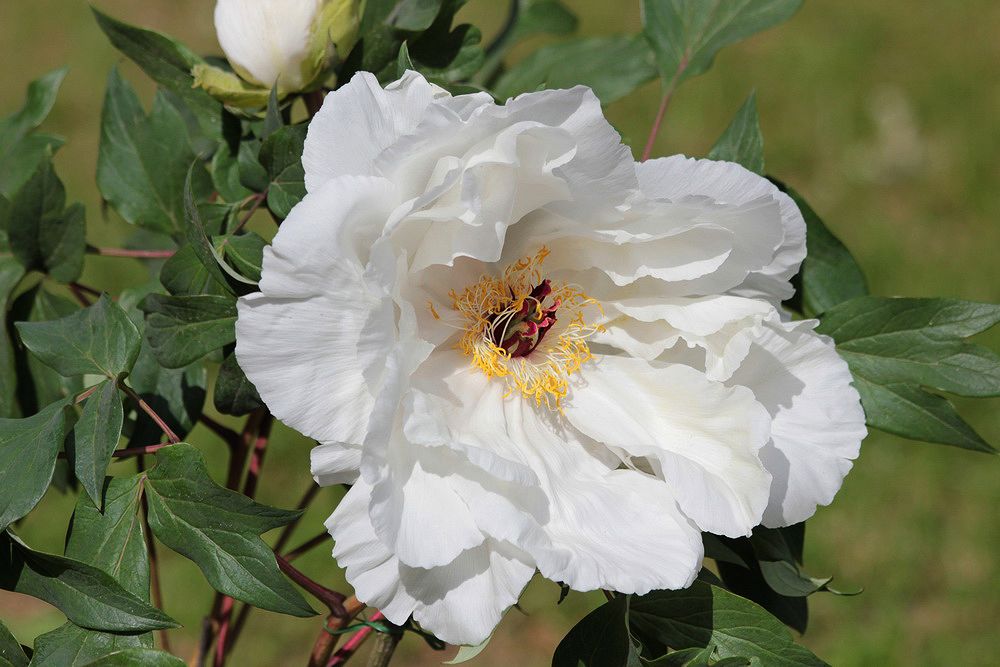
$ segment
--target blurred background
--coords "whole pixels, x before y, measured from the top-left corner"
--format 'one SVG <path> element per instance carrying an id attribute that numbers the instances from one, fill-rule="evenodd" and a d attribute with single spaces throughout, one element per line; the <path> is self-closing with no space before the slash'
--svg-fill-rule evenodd
<path id="1" fill-rule="evenodd" d="M 1000 4 L 993 0 L 966 0 L 946 5 L 928 0 L 812 1 L 788 23 L 722 51 L 712 71 L 681 86 L 653 153 L 704 155 L 750 91 L 757 90 L 769 172 L 798 189 L 857 256 L 877 295 L 951 296 L 1000 303 L 1000 39 Z M 955 449 L 909 442 L 873 433 L 832 508 L 822 508 L 807 528 L 806 566 L 814 575 L 834 575 L 841 589 L 865 588 L 858 597 L 812 596 L 810 629 L 801 640 L 833 665 L 993 665 L 1000 650 L 1000 460 Z M 89 242 L 120 246 L 132 231 L 112 214 L 103 214 L 94 179 L 105 76 L 116 63 L 150 100 L 153 86 L 107 43 L 81 0 L 0 0 L 0 116 L 19 108 L 27 82 L 65 63 L 71 68 L 45 130 L 69 139 L 55 161 L 71 198 L 87 205 Z M 546 666 L 560 637 L 602 597 L 573 593 L 558 607 L 559 587 L 537 579 L 473 666 Z M 171 34 L 201 53 L 216 53 L 211 0 L 94 0 L 101 9 L 122 20 Z M 321 623 L 255 611 L 230 664 L 250 666 L 303 664 Z M 195 567 L 162 547 L 166 610 L 186 626 L 172 634 L 174 651 L 187 660 L 213 596 Z M 280 427 L 268 456 L 259 497 L 263 502 L 292 507 L 308 484 L 308 442 Z M 74 499 L 52 490 L 19 530 L 32 547 L 60 552 Z M 584 35 L 639 31 L 638 1 L 565 0 L 579 14 Z M 23 644 L 62 623 L 60 613 L 33 598 L 0 592 L 0 616 Z M 606 109 L 610 119 L 638 154 L 660 101 L 657 82 Z M 91 257 L 81 282 L 114 292 L 145 280 L 144 266 L 135 260 Z M 1000 444 L 1000 400 L 957 402 L 988 441 Z M 335 589 L 348 590 L 324 546 L 300 561 L 302 569 Z M 494 34 L 506 8 L 495 0 L 471 0 L 460 16 Z M 317 535 L 339 492 L 326 489 L 298 528 L 293 545 Z M 436 665 L 452 656 L 434 652 L 414 636 L 408 638 L 393 664 Z M 201 426 L 188 440 L 199 444 L 220 477 L 224 471 L 225 446 Z M 980 341 L 1000 350 L 1000 330 Z M 110 470 L 128 474 L 130 464 L 116 463 Z M 536 40 L 515 52 L 515 59 L 541 42 Z"/>

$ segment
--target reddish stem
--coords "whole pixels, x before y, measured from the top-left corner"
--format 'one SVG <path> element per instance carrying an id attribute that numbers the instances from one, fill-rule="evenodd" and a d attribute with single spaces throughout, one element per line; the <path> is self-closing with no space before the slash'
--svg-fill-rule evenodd
<path id="1" fill-rule="evenodd" d="M 372 633 L 374 630 L 371 626 L 366 626 L 361 628 L 339 649 L 336 652 L 327 663 L 325 667 L 338 667 L 343 664 L 359 649 Z M 377 610 L 368 620 L 374 622 L 383 619 L 384 615 Z"/>
<path id="2" fill-rule="evenodd" d="M 292 566 L 281 554 L 275 554 L 276 560 L 281 570 L 292 580 L 328 607 L 333 615 L 339 618 L 347 616 L 348 613 L 344 606 L 345 596 L 316 582 Z"/>
<path id="3" fill-rule="evenodd" d="M 101 385 L 97 384 L 90 387 L 85 390 L 78 395 L 76 397 L 74 401 L 77 405 L 93 394 Z"/>
<path id="4" fill-rule="evenodd" d="M 660 130 L 666 112 L 669 106 L 674 90 L 672 85 L 664 95 L 646 143 L 641 159 L 643 162 L 649 159 L 654 147 L 655 141 Z"/>
<path id="5" fill-rule="evenodd" d="M 244 494 L 252 499 L 255 495 L 273 421 L 273 417 L 266 412 L 261 420 L 254 442 L 250 457 L 249 467 L 244 485 Z"/>
<path id="6" fill-rule="evenodd" d="M 87 251 L 93 254 L 104 256 L 115 257 L 145 259 L 165 259 L 174 255 L 176 250 L 138 250 L 119 248 L 109 248 L 88 246 Z"/>
<path id="7" fill-rule="evenodd" d="M 148 501 L 146 495 L 142 492 L 141 499 L 143 532 L 148 554 L 151 591 L 151 595 L 154 606 L 163 610 L 163 598 L 159 572 L 159 561 L 156 547 L 148 519 Z M 170 644 L 167 629 L 159 630 L 160 645 L 163 651 L 170 653 Z M 137 458 L 137 469 L 141 472 L 145 469 L 143 457 Z"/>
<path id="8" fill-rule="evenodd" d="M 180 443 L 180 439 L 159 415 L 130 387 L 123 382 L 119 382 L 119 387 L 134 400 L 136 401 L 138 405 L 157 425 L 163 432 L 171 444 Z"/>
<path id="9" fill-rule="evenodd" d="M 219 616 L 219 629 L 217 637 L 214 667 L 223 667 L 226 658 L 227 642 L 234 603 L 234 599 L 228 596 L 224 596 L 221 602 Z"/>
<path id="10" fill-rule="evenodd" d="M 240 232 L 246 224 L 247 224 L 266 199 L 267 194 L 266 191 L 264 193 L 260 193 L 253 195 L 253 203 L 244 216 L 238 223 L 231 233 L 231 235 Z M 224 244 L 228 242 L 227 238 Z"/>

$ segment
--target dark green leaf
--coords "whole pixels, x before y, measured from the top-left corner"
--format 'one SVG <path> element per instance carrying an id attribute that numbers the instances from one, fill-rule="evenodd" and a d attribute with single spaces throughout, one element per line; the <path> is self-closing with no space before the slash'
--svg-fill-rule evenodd
<path id="1" fill-rule="evenodd" d="M 224 256 L 237 272 L 256 283 L 261 279 L 263 249 L 268 243 L 256 233 L 251 232 L 239 235 L 224 237 L 219 244 Z"/>
<path id="2" fill-rule="evenodd" d="M 415 66 L 409 54 L 407 43 L 404 41 L 400 46 L 399 53 L 397 57 L 397 63 L 396 72 L 398 77 L 402 77 L 407 70 L 415 70 Z"/>
<path id="3" fill-rule="evenodd" d="M 81 417 L 73 429 L 73 435 L 67 448 L 67 453 L 73 465 L 76 477 L 96 505 L 101 507 L 105 474 L 113 453 L 117 447 L 124 421 L 124 411 L 121 396 L 114 380 L 105 380 L 93 394 L 86 399 Z"/>
<path id="4" fill-rule="evenodd" d="M 15 398 L 17 387 L 17 377 L 15 372 L 14 353 L 6 324 L 7 309 L 10 296 L 25 274 L 24 268 L 14 257 L 0 257 L 0 417 L 12 417 L 16 415 Z"/>
<path id="5" fill-rule="evenodd" d="M 100 569 L 73 559 L 33 551 L 8 532 L 0 535 L 0 588 L 32 596 L 48 602 L 62 611 L 70 621 L 82 627 L 113 632 L 134 632 L 176 627 L 176 623 L 162 612 L 128 592 L 109 575 Z"/>
<path id="6" fill-rule="evenodd" d="M 259 140 L 254 139 L 241 142 L 237 155 L 240 183 L 252 192 L 264 192 L 269 184 L 268 172 L 258 160 L 261 146 Z"/>
<path id="7" fill-rule="evenodd" d="M 285 125 L 278 99 L 277 85 L 271 89 L 268 99 L 264 121 L 261 126 L 260 133 L 260 140 L 265 140 L 276 131 Z"/>
<path id="8" fill-rule="evenodd" d="M 86 629 L 68 622 L 61 626 L 36 638 L 31 667 L 82 667 L 101 657 L 120 650 L 134 648 L 148 648 L 152 646 L 151 635 L 145 634 L 110 633 Z"/>
<path id="9" fill-rule="evenodd" d="M 14 667 L 26 667 L 28 664 L 28 659 L 21 645 L 2 622 L 0 622 L 0 659 L 4 660 L 10 665 Z"/>
<path id="10" fill-rule="evenodd" d="M 254 606 L 297 616 L 310 616 L 314 613 L 278 569 L 273 553 L 258 536 L 263 532 L 289 523 L 299 516 L 300 512 L 281 510 L 261 505 L 243 495 L 216 485 L 209 475 L 199 451 L 189 445 L 181 444 L 162 449 L 156 454 L 157 465 L 148 472 L 147 491 L 150 525 L 160 541 L 195 562 L 215 589 Z"/>
<path id="11" fill-rule="evenodd" d="M 46 134 L 30 134 L 19 139 L 11 145 L 4 149 L 0 149 L 0 197 L 11 198 L 41 166 L 45 161 L 49 160 L 64 143 L 64 138 Z"/>
<path id="12" fill-rule="evenodd" d="M 24 104 L 20 110 L 9 116 L 0 120 L 0 151 L 4 150 L 43 122 L 48 115 L 55 102 L 59 88 L 68 70 L 64 67 L 50 72 L 29 84 Z"/>
<path id="13" fill-rule="evenodd" d="M 143 667 L 184 667 L 186 663 L 180 659 L 168 653 L 152 649 L 132 648 L 113 652 L 93 662 L 87 663 L 86 667 L 133 667 L 139 665 Z"/>
<path id="14" fill-rule="evenodd" d="M 15 349 L 15 362 L 17 367 L 18 381 L 17 394 L 22 414 L 33 414 L 52 402 L 76 395 L 83 389 L 83 378 L 79 376 L 68 378 L 64 377 L 45 364 L 21 346 Z M 11 320 L 36 322 L 57 319 L 78 311 L 81 307 L 76 302 L 50 293 L 40 284 L 20 294 L 11 308 Z"/>
<path id="15" fill-rule="evenodd" d="M 210 352 L 233 342 L 235 338 L 236 305 L 233 297 L 209 295 L 170 296 L 151 294 L 143 302 L 141 307 L 147 314 L 147 338 L 160 364 L 167 368 L 180 368 L 192 363 Z"/>
<path id="16" fill-rule="evenodd" d="M 627 617 L 629 597 L 620 595 L 588 614 L 566 635 L 557 647 L 552 660 L 552 667 L 640 667 L 641 664 L 637 650 L 629 633 Z"/>
<path id="17" fill-rule="evenodd" d="M 190 244 L 185 244 L 179 248 L 177 252 L 166 261 L 160 271 L 160 280 L 162 284 L 171 295 L 177 296 L 207 294 L 218 295 L 230 294 L 228 289 L 219 284 L 209 273 Z"/>
<path id="18" fill-rule="evenodd" d="M 863 376 L 855 375 L 854 385 L 860 394 L 868 425 L 905 438 L 948 445 L 986 453 L 996 453 L 996 449 L 989 444 L 968 424 L 961 417 L 953 405 L 945 398 L 926 392 L 915 386 L 903 384 L 882 384 L 870 381 Z"/>
<path id="19" fill-rule="evenodd" d="M 742 0 L 736 3 L 729 0 L 642 0 L 644 33 L 655 54 L 661 76 L 668 87 L 674 87 L 686 78 L 702 74 L 710 68 L 717 52 L 722 48 L 789 19 L 802 4 L 802 0 Z"/>
<path id="20" fill-rule="evenodd" d="M 42 322 L 19 322 L 16 326 L 24 345 L 42 361 L 64 376 L 91 374 L 102 374 L 111 379 L 130 370 L 138 354 L 141 340 L 140 333 L 124 311 L 105 294 L 94 305 L 57 320 Z"/>
<path id="21" fill-rule="evenodd" d="M 802 264 L 799 276 L 802 307 L 805 315 L 813 317 L 845 301 L 868 294 L 867 284 L 863 272 L 846 247 L 827 227 L 815 212 L 797 192 L 781 183 L 775 183 L 794 199 L 803 215 L 807 228 L 807 255 Z"/>
<path id="22" fill-rule="evenodd" d="M 223 132 L 222 105 L 211 97 L 206 91 L 193 87 L 192 67 L 204 61 L 184 46 L 166 35 L 132 26 L 116 20 L 92 8 L 98 23 L 113 45 L 134 62 L 152 79 L 181 98 L 194 114 L 206 135 L 215 138 L 221 138 Z"/>
<path id="23" fill-rule="evenodd" d="M 249 381 L 238 364 L 235 354 L 231 354 L 222 362 L 214 389 L 213 397 L 215 408 L 222 413 L 234 415 L 242 415 L 264 406 L 255 387 Z"/>
<path id="24" fill-rule="evenodd" d="M 481 36 L 480 30 L 474 26 L 467 24 L 457 26 L 453 29 L 449 28 L 451 21 L 450 17 L 447 21 L 436 23 L 435 27 L 408 43 L 407 51 L 415 69 L 429 79 L 447 83 L 457 83 L 467 81 L 483 66 L 484 54 L 480 46 Z"/>
<path id="25" fill-rule="evenodd" d="M 64 282 L 70 282 L 78 278 L 82 270 L 85 248 L 84 211 L 79 203 L 65 209 L 65 188 L 54 171 L 51 161 L 46 159 L 13 196 L 5 214 L 11 251 L 25 267 L 49 273 L 54 279 Z"/>
<path id="26" fill-rule="evenodd" d="M 534 35 L 541 34 L 568 35 L 576 30 L 578 23 L 577 17 L 560 0 L 536 0 L 530 3 L 519 13 L 512 35 L 512 42 L 520 41 Z"/>
<path id="27" fill-rule="evenodd" d="M 243 185 L 240 178 L 240 167 L 237 157 L 238 153 L 232 152 L 228 145 L 224 145 L 214 154 L 210 168 L 213 181 L 216 190 L 223 199 L 228 202 L 238 202 L 251 196 L 254 193 Z"/>
<path id="28" fill-rule="evenodd" d="M 207 197 L 212 191 L 211 179 L 200 164 L 195 165 L 195 155 L 189 147 L 185 122 L 176 108 L 168 102 L 163 94 L 157 94 L 151 114 L 147 117 L 132 87 L 113 69 L 110 75 L 102 115 L 101 142 L 98 160 L 97 182 L 103 196 L 127 222 L 161 233 L 178 234 L 184 229 L 184 192 L 185 180 L 190 172 L 194 197 L 199 200 Z"/>
<path id="29" fill-rule="evenodd" d="M 423 31 L 432 25 L 442 6 L 444 0 L 397 0 L 394 9 L 387 18 L 386 22 L 396 29 L 415 32 Z"/>
<path id="30" fill-rule="evenodd" d="M 760 664 L 777 667 L 821 666 L 826 664 L 802 646 L 796 645 L 787 629 L 775 618 L 758 605 L 723 589 L 696 581 L 689 589 L 676 591 L 656 591 L 640 597 L 632 597 L 629 607 L 629 625 L 633 637 L 645 647 L 658 645 L 678 649 L 714 647 L 719 658 L 736 657 L 758 659 Z"/>
<path id="31" fill-rule="evenodd" d="M 763 137 L 760 128 L 755 93 L 751 93 L 739 110 L 733 120 L 709 152 L 708 157 L 714 160 L 723 160 L 735 162 L 758 174 L 764 174 Z"/>
<path id="32" fill-rule="evenodd" d="M 304 174 L 301 159 L 307 127 L 303 125 L 282 127 L 262 143 L 260 154 L 260 162 L 267 171 L 270 184 L 268 188 L 268 206 L 280 219 L 286 217 L 293 206 L 305 196 Z"/>
<path id="33" fill-rule="evenodd" d="M 0 531 L 32 510 L 44 494 L 52 477 L 57 456 L 65 435 L 66 419 L 64 402 L 56 402 L 37 414 L 23 419 L 0 419 Z"/>
<path id="34" fill-rule="evenodd" d="M 224 261 L 210 241 L 210 232 L 195 201 L 192 185 L 192 179 L 197 169 L 197 165 L 192 165 L 192 169 L 188 173 L 183 189 L 183 195 L 185 214 L 185 236 L 190 246 L 210 276 L 222 287 L 231 294 L 236 293 L 232 285 L 233 281 L 250 283 L 229 267 Z"/>
<path id="35" fill-rule="evenodd" d="M 589 85 L 604 104 L 615 101 L 656 76 L 652 53 L 643 38 L 635 36 L 608 36 L 573 39 L 541 48 L 510 69 L 500 78 L 495 87 L 497 98 L 503 99 L 542 88 L 567 88 L 577 85 Z"/>
<path id="36" fill-rule="evenodd" d="M 870 425 L 910 438 L 942 443 L 980 451 L 992 451 L 991 447 L 963 421 L 944 398 L 923 392 L 921 386 L 960 395 L 980 397 L 1000 395 L 1000 357 L 987 349 L 963 340 L 1000 323 L 1000 306 L 949 299 L 927 299 L 860 297 L 836 306 L 826 312 L 817 331 L 834 337 L 839 352 L 850 366 Z"/>

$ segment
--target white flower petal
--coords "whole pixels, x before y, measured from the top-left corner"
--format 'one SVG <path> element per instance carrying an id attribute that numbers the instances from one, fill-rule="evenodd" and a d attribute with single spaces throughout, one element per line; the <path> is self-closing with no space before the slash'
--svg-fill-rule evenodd
<path id="1" fill-rule="evenodd" d="M 303 80 L 302 63 L 310 53 L 311 37 L 322 0 L 217 0 L 214 19 L 219 42 L 229 61 L 247 79 L 269 89 L 279 80 L 283 89 L 298 90 L 310 82 Z"/>
<path id="2" fill-rule="evenodd" d="M 484 491 L 457 485 L 484 531 L 495 534 L 510 522 L 518 525 L 518 536 L 505 535 L 534 558 L 543 575 L 579 590 L 606 588 L 628 593 L 644 593 L 656 588 L 684 588 L 695 578 L 702 558 L 702 544 L 699 532 L 677 507 L 677 500 L 666 483 L 634 470 L 618 470 L 597 452 L 602 448 L 563 423 L 552 413 L 518 396 L 506 396 L 505 383 L 487 380 L 478 370 L 468 367 L 460 355 L 453 353 L 453 370 L 436 389 L 442 400 L 438 405 L 438 415 L 448 423 L 453 439 L 490 451 L 503 459 L 519 461 L 534 471 L 548 505 L 540 512 L 531 488 L 510 490 L 519 495 L 480 505 L 474 502 Z M 503 508 L 497 517 L 490 514 L 490 506 Z M 529 520 L 539 523 L 537 531 Z"/>
<path id="3" fill-rule="evenodd" d="M 791 296 L 793 291 L 788 281 L 797 271 L 806 253 L 804 220 L 794 201 L 767 180 L 735 163 L 689 158 L 679 155 L 666 158 L 650 160 L 636 164 L 640 187 L 645 196 L 674 203 L 706 198 L 731 206 L 745 206 L 757 201 L 776 202 L 779 231 L 776 243 L 770 242 L 772 252 L 766 263 L 754 269 L 739 285 L 728 289 L 739 295 L 769 299 L 775 304 Z M 736 247 L 745 253 L 763 238 L 771 239 L 768 221 L 759 221 L 754 226 L 743 228 Z"/>
<path id="4" fill-rule="evenodd" d="M 683 365 L 654 366 L 639 359 L 607 356 L 585 366 L 563 411 L 574 426 L 590 437 L 628 455 L 646 457 L 656 462 L 664 479 L 669 483 L 683 512 L 695 522 L 701 530 L 735 537 L 749 534 L 758 523 L 767 501 L 771 478 L 756 454 L 767 441 L 770 418 L 762 406 L 755 401 L 752 393 L 741 387 L 727 388 L 706 378 L 702 373 Z"/>
<path id="5" fill-rule="evenodd" d="M 480 546 L 461 553 L 450 563 L 430 569 L 414 568 L 401 564 L 377 537 L 368 516 L 369 486 L 360 481 L 350 491 L 327 522 L 327 527 L 335 541 L 333 555 L 344 569 L 358 599 L 381 610 L 390 621 L 401 625 L 412 615 L 426 629 L 445 641 L 457 644 L 477 644 L 486 639 L 500 620 L 505 610 L 514 604 L 535 570 L 530 558 L 511 545 L 491 540 Z"/>
<path id="6" fill-rule="evenodd" d="M 361 460 L 361 447 L 355 444 L 343 443 L 335 443 L 316 446 L 310 451 L 311 472 L 316 482 L 321 486 L 330 486 L 340 484 L 353 484 L 357 481 Z"/>
<path id="7" fill-rule="evenodd" d="M 811 332 L 814 322 L 782 323 L 775 318 L 754 331 L 746 358 L 727 384 L 749 387 L 773 417 L 770 442 L 759 454 L 774 479 L 769 503 L 763 517 L 763 525 L 770 527 L 781 527 L 802 521 L 813 515 L 817 506 L 830 504 L 859 452 L 861 442 L 866 435 L 865 418 L 857 391 L 851 385 L 852 377 L 847 365 L 837 354 L 831 340 Z"/>

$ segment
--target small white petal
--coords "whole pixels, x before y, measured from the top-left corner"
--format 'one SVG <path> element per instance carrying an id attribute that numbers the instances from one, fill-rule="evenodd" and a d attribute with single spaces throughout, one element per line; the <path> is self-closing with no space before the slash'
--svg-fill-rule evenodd
<path id="1" fill-rule="evenodd" d="M 735 537 L 748 534 L 758 524 L 767 501 L 771 478 L 756 454 L 768 439 L 770 417 L 745 387 L 727 388 L 706 378 L 704 374 L 684 365 L 653 366 L 643 360 L 606 356 L 580 370 L 580 379 L 564 409 L 567 418 L 586 435 L 628 455 L 650 458 L 658 464 L 661 473 L 674 491 L 681 508 L 702 530 Z"/>
<path id="2" fill-rule="evenodd" d="M 803 521 L 813 515 L 817 506 L 830 504 L 859 452 L 861 442 L 866 435 L 865 418 L 857 391 L 851 385 L 852 377 L 847 365 L 837 354 L 831 340 L 811 332 L 811 322 L 782 323 L 774 317 L 767 325 L 754 330 L 748 355 L 727 384 L 748 386 L 773 417 L 770 443 L 761 452 L 761 458 L 774 478 L 769 502 L 762 523 L 769 527 L 780 527 Z"/>
<path id="3" fill-rule="evenodd" d="M 310 451 L 311 472 L 316 482 L 321 486 L 330 486 L 340 484 L 353 484 L 357 481 L 361 460 L 361 446 L 345 443 L 335 443 L 316 446 Z"/>

